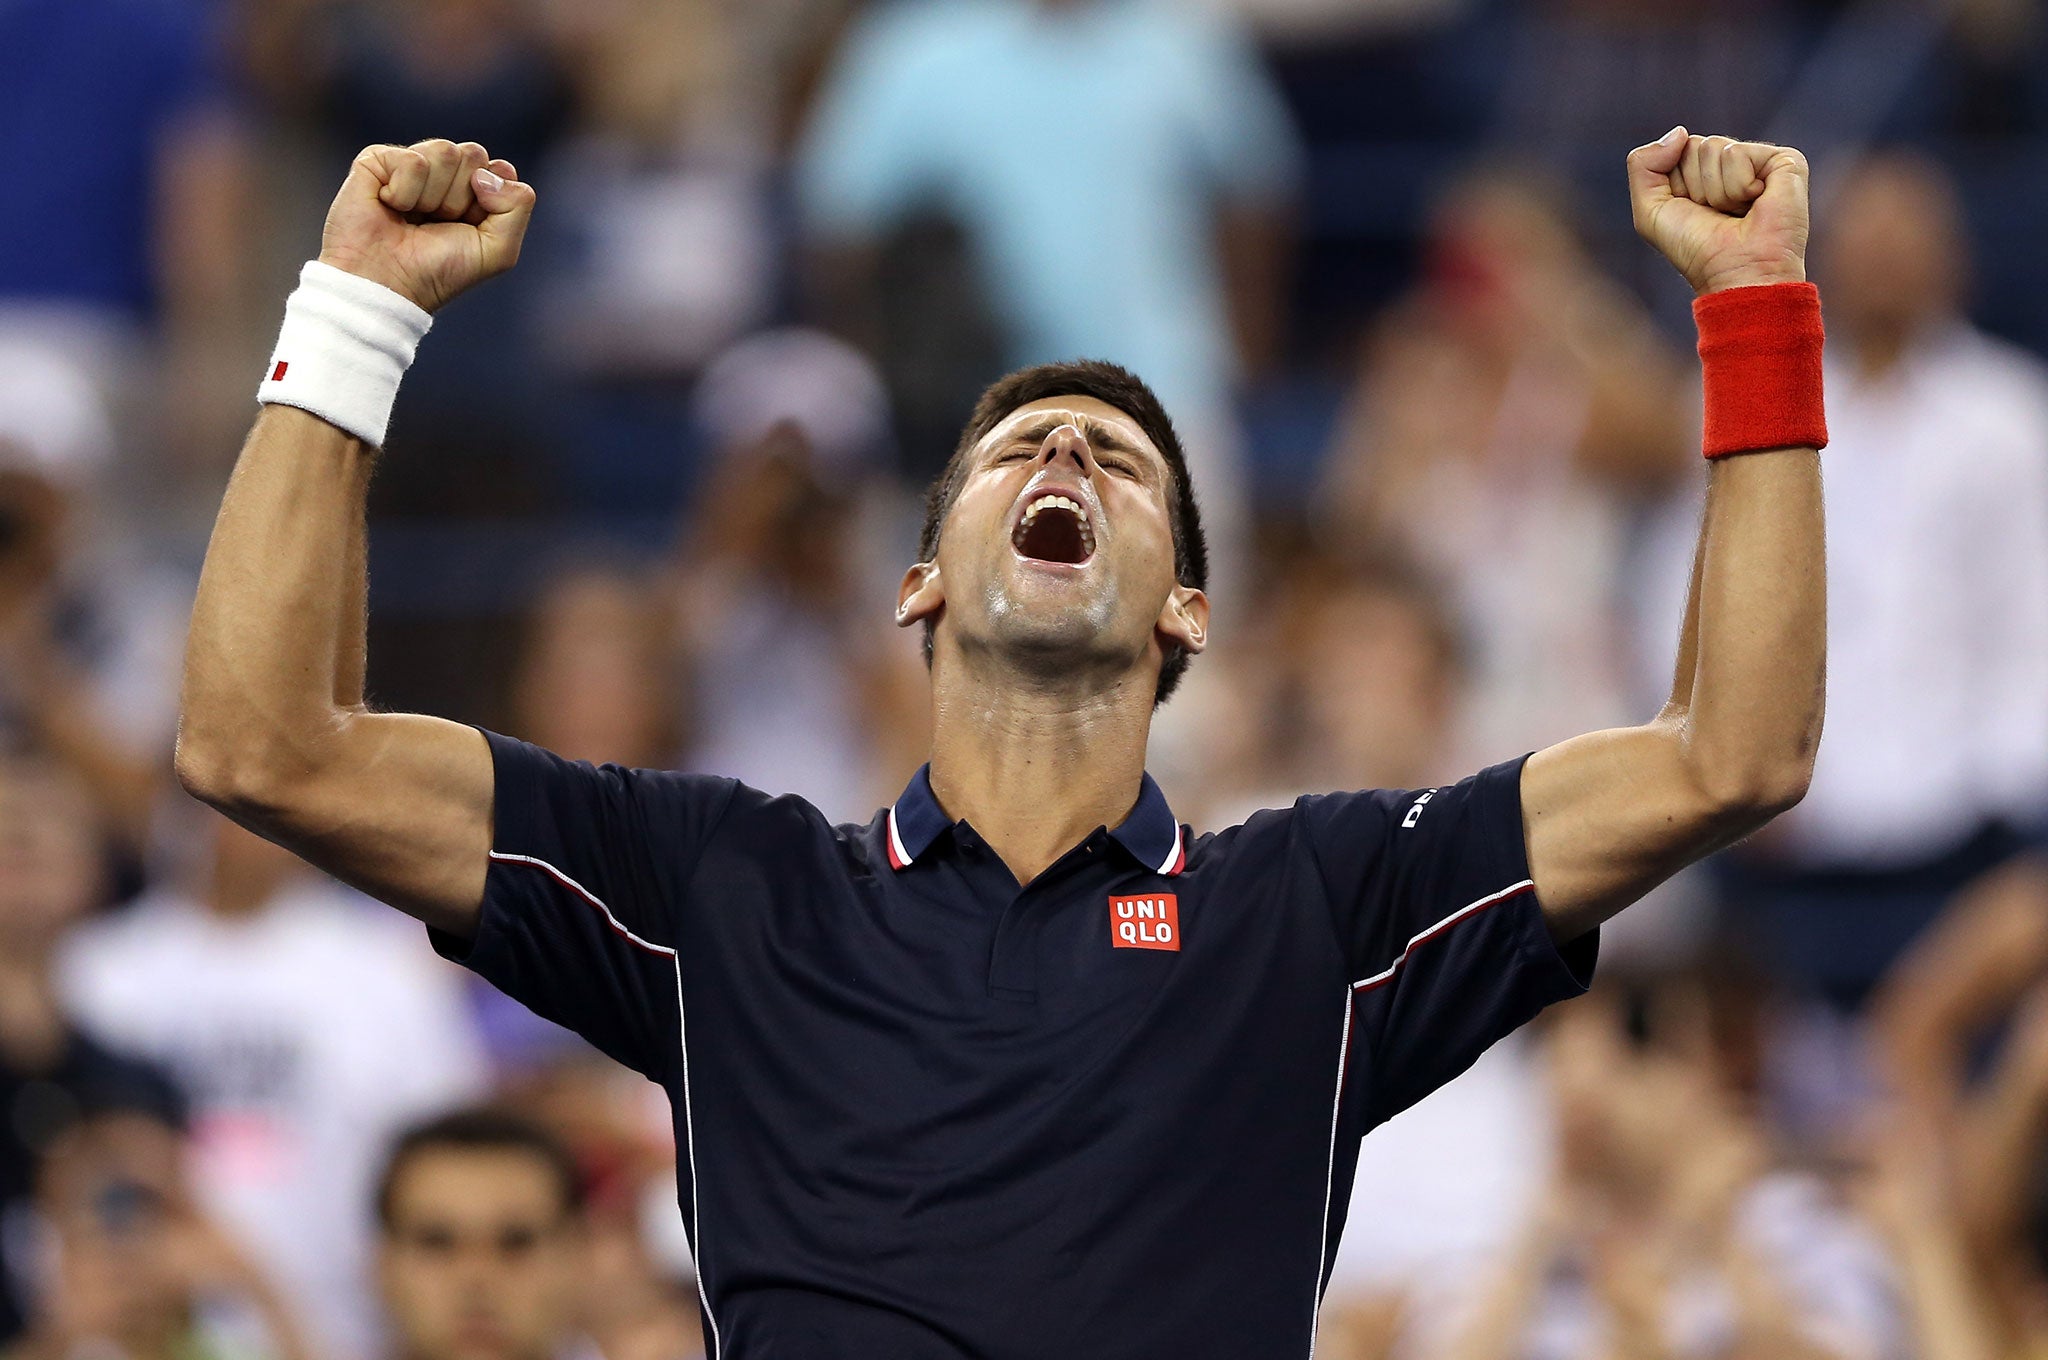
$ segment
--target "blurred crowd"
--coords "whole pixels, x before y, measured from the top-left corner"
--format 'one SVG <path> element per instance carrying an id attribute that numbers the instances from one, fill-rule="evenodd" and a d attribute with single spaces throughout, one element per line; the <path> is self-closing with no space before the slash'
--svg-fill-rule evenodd
<path id="1" fill-rule="evenodd" d="M 1702 492 L 1684 288 L 1629 235 L 1621 156 L 1674 123 L 1801 144 L 1816 165 L 1815 269 L 1829 318 L 1830 693 L 1827 733 L 1809 798 L 1766 832 L 1673 882 L 1608 928 L 1600 984 L 1368 1139 L 1318 1348 L 1330 1360 L 2027 1360 L 2048 1354 L 2048 366 L 2047 16 L 2038 0 L 13 0 L 0 0 L 0 1188 L 0 1356 L 30 1360 L 685 1360 L 702 1352 L 667 1111 L 656 1089 L 436 960 L 415 928 L 182 797 L 168 776 L 182 630 L 201 550 L 291 278 L 355 149 L 434 136 L 481 141 L 540 187 L 540 206 L 520 269 L 442 314 L 404 388 L 371 508 L 373 700 L 481 723 L 580 758 L 716 770 L 864 821 L 922 760 L 926 695 L 916 640 L 887 626 L 920 504 L 980 385 L 1016 364 L 1091 354 L 1135 368 L 1177 414 L 1217 549 L 1216 643 L 1156 725 L 1151 763 L 1180 816 L 1206 831 L 1309 789 L 1430 786 L 1585 730 L 1648 718 L 1667 695 Z"/>

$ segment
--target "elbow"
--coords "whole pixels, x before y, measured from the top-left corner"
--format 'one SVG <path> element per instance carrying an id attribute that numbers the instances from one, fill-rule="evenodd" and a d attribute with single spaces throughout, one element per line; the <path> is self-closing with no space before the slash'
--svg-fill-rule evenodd
<path id="1" fill-rule="evenodd" d="M 206 729 L 187 713 L 181 722 L 174 750 L 174 772 L 179 783 L 190 796 L 247 825 L 258 825 L 278 819 L 291 803 L 294 762 L 283 752 Z"/>
<path id="2" fill-rule="evenodd" d="M 1755 761 L 1704 773 L 1700 781 L 1701 793 L 1709 811 L 1709 819 L 1732 836 L 1746 835 L 1800 804 L 1808 791 L 1813 774 L 1813 750 L 1809 748 L 1774 759 Z"/>
<path id="3" fill-rule="evenodd" d="M 247 759 L 225 743 L 194 736 L 189 723 L 181 724 L 174 751 L 174 770 L 180 786 L 196 800 L 227 813 L 259 805 L 263 801 L 262 792 L 268 782 L 258 762 Z"/>

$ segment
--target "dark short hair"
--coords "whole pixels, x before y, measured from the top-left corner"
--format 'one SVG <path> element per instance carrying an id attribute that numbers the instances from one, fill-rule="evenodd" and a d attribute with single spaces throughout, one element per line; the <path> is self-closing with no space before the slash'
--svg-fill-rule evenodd
<path id="1" fill-rule="evenodd" d="M 1093 398 L 1130 416 L 1164 457 L 1171 474 L 1170 519 L 1178 584 L 1205 590 L 1208 578 L 1208 553 L 1198 505 L 1181 441 L 1164 406 L 1147 384 L 1127 369 L 1103 360 L 1075 360 L 1031 366 L 1001 377 L 982 392 L 948 462 L 928 488 L 918 560 L 929 562 L 937 551 L 942 525 L 966 478 L 968 455 L 995 427 L 1019 408 L 1050 398 L 1080 396 Z M 1163 703 L 1183 677 L 1191 659 L 1186 651 L 1175 646 L 1164 659 L 1154 703 Z M 934 623 L 926 621 L 924 647 L 928 665 L 932 657 Z"/>
<path id="2" fill-rule="evenodd" d="M 407 1168 L 417 1159 L 434 1152 L 512 1153 L 528 1156 L 542 1165 L 556 1182 L 563 1214 L 574 1215 L 583 1208 L 585 1184 L 572 1156 L 558 1139 L 534 1122 L 498 1109 L 478 1107 L 451 1111 L 410 1127 L 393 1141 L 376 1185 L 375 1206 L 378 1224 L 387 1231 L 392 1228 L 397 1184 Z"/>

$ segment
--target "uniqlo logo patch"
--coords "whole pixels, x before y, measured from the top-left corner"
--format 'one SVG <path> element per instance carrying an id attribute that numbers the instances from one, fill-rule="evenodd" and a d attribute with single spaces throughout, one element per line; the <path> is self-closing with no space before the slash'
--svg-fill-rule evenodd
<path id="1" fill-rule="evenodd" d="M 1109 902 L 1112 942 L 1115 947 L 1177 951 L 1181 948 L 1176 894 L 1167 893 L 1144 896 L 1111 896 Z"/>
<path id="2" fill-rule="evenodd" d="M 282 381 L 286 374 L 288 367 L 288 361 L 278 360 L 275 365 L 270 375 L 270 382 Z"/>

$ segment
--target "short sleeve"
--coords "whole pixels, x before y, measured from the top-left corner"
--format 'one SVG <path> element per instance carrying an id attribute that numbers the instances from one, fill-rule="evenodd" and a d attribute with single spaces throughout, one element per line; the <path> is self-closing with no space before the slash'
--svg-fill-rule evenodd
<path id="1" fill-rule="evenodd" d="M 1334 794 L 1303 798 L 1297 805 L 1318 866 L 1353 986 L 1356 1036 L 1368 1074 L 1372 1123 L 1390 1117 L 1461 1073 L 1490 1046 L 1553 1002 L 1580 994 L 1589 985 L 1597 950 L 1597 931 L 1559 948 L 1552 940 L 1530 879 L 1521 813 L 1520 775 L 1525 758 L 1492 767 L 1454 785 L 1427 790 Z"/>
<path id="2" fill-rule="evenodd" d="M 486 732 L 494 762 L 494 833 L 478 935 L 470 942 L 432 931 L 435 947 L 542 1016 L 576 1032 L 610 1056 L 659 1081 L 679 1051 L 680 1020 L 674 925 L 676 905 L 698 857 L 738 786 L 733 780 L 569 761 L 532 745 Z"/>

